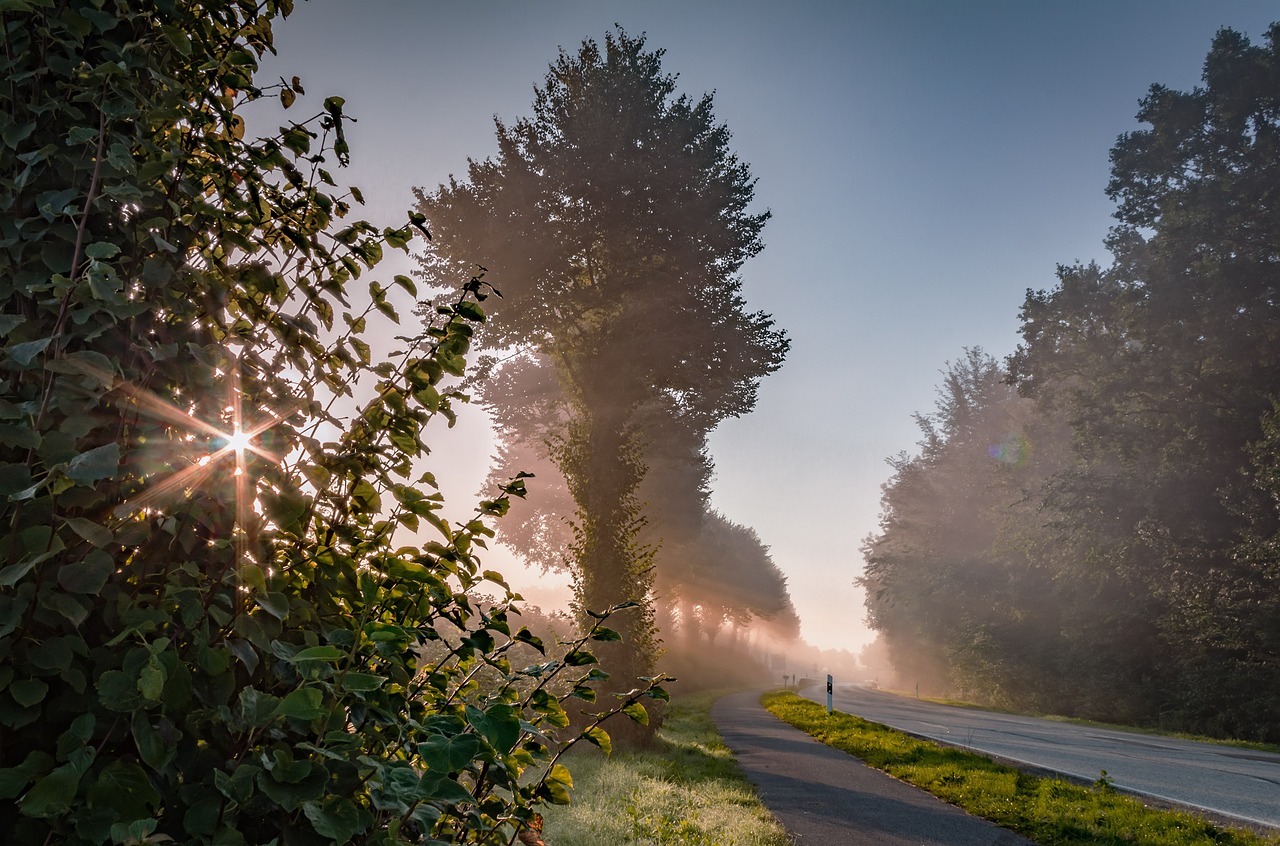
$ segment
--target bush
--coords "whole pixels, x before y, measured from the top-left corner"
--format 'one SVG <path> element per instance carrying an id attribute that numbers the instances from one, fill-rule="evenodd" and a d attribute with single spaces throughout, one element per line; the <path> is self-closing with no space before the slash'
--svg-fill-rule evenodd
<path id="1" fill-rule="evenodd" d="M 461 525 L 445 522 L 431 476 L 414 469 L 428 451 L 423 427 L 461 399 L 449 380 L 460 375 L 489 287 L 473 278 L 422 332 L 382 359 L 364 339 L 398 317 L 388 285 L 356 285 L 389 248 L 404 248 L 426 222 L 414 214 L 398 229 L 345 220 L 360 192 L 339 189 L 328 168 L 348 160 L 341 98 L 265 139 L 246 139 L 246 110 L 293 106 L 304 93 L 300 79 L 257 85 L 257 61 L 271 46 L 272 19 L 289 12 L 290 2 L 17 1 L 4 4 L 0 136 L 0 335 L 0 376 L 0 491 L 8 534 L 0 584 L 0 824 L 10 843 L 508 843 L 541 802 L 567 802 L 571 778 L 557 757 L 580 738 L 608 747 L 597 721 L 579 738 L 564 736 L 564 696 L 592 699 L 602 673 L 585 646 L 614 637 L 603 616 L 558 659 L 515 670 L 506 657 L 515 644 L 543 645 L 514 624 L 519 598 L 475 556 L 525 479 L 510 480 Z M 615 708 L 643 720 L 639 698 L 666 696 L 653 681 L 621 697 Z M 413 280 L 396 276 L 393 285 L 415 296 Z"/>

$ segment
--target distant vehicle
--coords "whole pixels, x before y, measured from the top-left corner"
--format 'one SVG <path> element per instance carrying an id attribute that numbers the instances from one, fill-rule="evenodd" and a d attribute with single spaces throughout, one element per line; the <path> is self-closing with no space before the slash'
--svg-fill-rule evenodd
<path id="1" fill-rule="evenodd" d="M 876 680 L 869 680 L 864 683 L 864 686 L 868 689 L 875 690 L 879 690 L 880 686 Z"/>

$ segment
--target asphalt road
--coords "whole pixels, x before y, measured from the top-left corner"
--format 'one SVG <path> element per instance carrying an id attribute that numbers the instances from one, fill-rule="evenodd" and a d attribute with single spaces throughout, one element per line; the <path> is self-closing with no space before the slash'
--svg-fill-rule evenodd
<path id="1" fill-rule="evenodd" d="M 1208 812 L 1258 826 L 1280 829 L 1280 754 L 1076 725 L 1068 723 L 935 704 L 846 685 L 837 685 L 833 694 L 834 709 L 927 738 L 1092 782 L 1104 768 L 1118 790 Z M 825 705 L 825 687 L 812 687 L 801 693 Z"/>
<path id="2" fill-rule="evenodd" d="M 711 711 L 719 732 L 765 804 L 799 846 L 1031 846 L 1032 842 L 868 766 L 853 756 L 826 745 L 787 724 L 762 708 L 757 691 L 727 695 L 715 703 Z"/>

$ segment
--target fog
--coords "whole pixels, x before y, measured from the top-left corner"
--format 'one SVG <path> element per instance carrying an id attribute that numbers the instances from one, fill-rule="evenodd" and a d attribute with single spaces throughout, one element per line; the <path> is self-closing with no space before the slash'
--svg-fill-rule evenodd
<path id="1" fill-rule="evenodd" d="M 464 4 L 434 4 L 429 10 L 398 4 L 306 4 L 277 30 L 278 56 L 265 71 L 302 75 L 310 92 L 342 94 L 360 122 L 350 129 L 354 181 L 365 189 L 369 217 L 397 219 L 416 185 L 430 189 L 497 151 L 492 116 L 511 123 L 531 113 L 531 93 L 559 48 L 602 37 L 616 21 L 666 51 L 663 62 L 691 97 L 715 90 L 715 115 L 732 129 L 732 146 L 757 178 L 755 208 L 773 212 L 762 233 L 766 248 L 741 266 L 742 293 L 750 308 L 769 314 L 792 341 L 784 367 L 761 380 L 752 413 L 726 419 L 706 433 L 708 511 L 754 531 L 783 577 L 804 641 L 857 654 L 875 638 L 862 622 L 861 545 L 881 530 L 881 486 L 897 472 L 884 459 L 915 448 L 914 412 L 929 413 L 938 369 L 979 343 L 1000 363 L 1018 346 L 1026 289 L 1055 289 L 1058 262 L 1114 263 L 1106 242 L 1116 205 L 1106 195 L 1110 149 L 1120 133 L 1141 128 L 1136 105 L 1154 81 L 1182 91 L 1196 85 L 1214 32 L 1226 24 L 1260 40 L 1270 20 L 1260 5 L 1173 3 L 1157 18 L 1139 5 L 1046 3 L 1011 11 L 1002 3 L 943 8 L 907 3 L 734 8 L 702 3 L 696 8 L 564 3 L 483 16 Z M 1161 630 L 1190 632 L 1183 623 L 1207 610 L 1163 594 L 1135 605 L 1133 581 L 1151 570 L 1130 563 L 1093 582 L 1077 604 L 1065 578 L 1038 562 L 1027 565 L 1020 625 L 1037 618 L 1062 635 L 1048 639 L 1002 636 L 1070 662 L 1094 654 L 1113 687 L 1172 686 L 1180 671 L 1151 662 L 1109 663 L 1106 643 L 1118 635 L 1151 650 L 1162 644 L 1149 619 L 1162 619 Z M 1194 526 L 1202 486 L 1172 487 L 1171 456 L 1147 456 L 1164 476 L 1159 486 L 1135 471 L 1128 445 L 1123 453 L 1085 456 L 1094 468 L 1126 468 L 1127 478 L 1108 477 L 1109 492 L 1120 502 L 1158 503 L 1161 520 L 1106 504 L 1082 485 L 1045 490 L 1054 513 L 1093 508 L 1136 528 L 1102 538 L 1074 535 L 1079 562 L 1104 560 L 1108 550 L 1141 536 L 1146 560 L 1167 562 L 1169 573 L 1197 573 L 1162 526 Z M 497 452 L 493 424 L 475 408 L 441 439 L 437 471 L 459 516 L 488 473 L 472 457 Z M 974 447 L 1001 481 L 1034 487 L 1020 475 L 1068 466 L 1070 440 L 1012 427 Z M 1205 454 L 1186 431 L 1218 431 L 1211 420 L 1135 433 L 1132 410 L 1098 401 L 1102 413 L 1067 420 L 1061 393 L 1051 422 L 1097 433 L 1102 444 L 1159 441 L 1189 457 Z M 1002 522 L 993 543 L 1005 558 L 995 583 L 1008 581 L 1008 550 L 1027 550 L 1033 533 L 1017 520 L 1054 522 L 1048 513 Z M 571 579 L 537 561 L 522 588 L 548 600 L 571 589 Z M 1168 350 L 1176 340 L 1150 326 L 1129 327 L 1130 350 Z M 957 623 L 984 643 L 995 637 L 992 619 L 973 612 Z M 1257 460 L 1219 438 L 1212 453 L 1248 469 Z M 1248 398 L 1253 430 L 1239 436 L 1262 444 L 1261 407 Z M 999 453 L 1013 436 L 1023 459 L 1001 462 Z M 791 57 L 762 74 L 759 55 Z M 520 569 L 516 559 L 498 548 L 492 563 Z M 1114 614 L 1084 615 L 1076 605 L 1091 603 Z M 1098 630 L 1096 643 L 1062 634 Z M 1212 705 L 1188 703 L 1187 714 L 1208 714 Z M 1190 597 L 1190 584 L 1156 577 Z M 1224 535 L 1215 517 L 1200 535 Z M 1182 397 L 1200 389 L 1174 381 Z M 1220 584 L 1217 595 L 1240 595 L 1236 588 Z"/>

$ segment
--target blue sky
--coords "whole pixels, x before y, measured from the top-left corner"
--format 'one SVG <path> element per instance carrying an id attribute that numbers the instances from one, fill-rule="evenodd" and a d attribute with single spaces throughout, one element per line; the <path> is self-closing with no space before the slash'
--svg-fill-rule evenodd
<path id="1" fill-rule="evenodd" d="M 840 2 L 485 0 L 309 0 L 276 27 L 277 56 L 264 64 L 264 75 L 300 75 L 315 109 L 325 95 L 341 94 L 358 122 L 349 133 L 354 163 L 345 176 L 364 190 L 371 220 L 396 223 L 412 200 L 410 186 L 432 187 L 496 152 L 493 116 L 511 122 L 530 113 L 533 93 L 561 46 L 573 50 L 586 36 L 599 40 L 616 23 L 666 51 L 664 66 L 693 97 L 714 90 L 717 116 L 733 130 L 733 148 L 758 177 L 757 205 L 772 210 L 764 252 L 743 269 L 748 305 L 772 313 L 794 340 L 785 368 L 765 381 L 755 413 L 723 424 L 710 441 L 717 468 L 713 504 L 732 519 L 755 528 L 787 576 L 807 641 L 824 648 L 858 649 L 870 640 L 853 580 L 861 570 L 860 543 L 876 527 L 887 456 L 914 449 L 918 433 L 910 415 L 931 410 L 940 368 L 973 345 L 1002 358 L 1017 344 L 1018 312 L 1027 289 L 1052 287 L 1057 264 L 1104 259 L 1112 205 L 1105 195 L 1109 149 L 1119 134 L 1136 128 L 1137 104 L 1152 83 L 1192 88 L 1216 30 L 1229 25 L 1260 41 L 1280 5 L 1252 0 L 1028 0 L 1021 2 L 886 0 Z M 439 435 L 436 468 L 455 507 L 471 502 L 492 445 L 481 415 L 469 412 L 457 429 Z M 532 601 L 549 605 L 557 579 L 519 572 L 514 580 Z"/>

